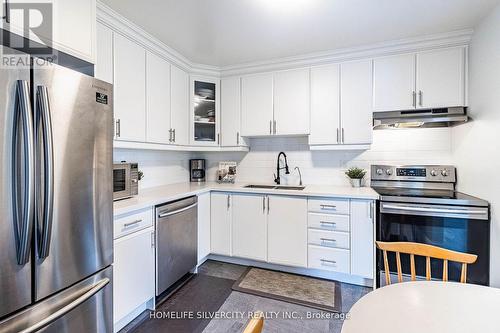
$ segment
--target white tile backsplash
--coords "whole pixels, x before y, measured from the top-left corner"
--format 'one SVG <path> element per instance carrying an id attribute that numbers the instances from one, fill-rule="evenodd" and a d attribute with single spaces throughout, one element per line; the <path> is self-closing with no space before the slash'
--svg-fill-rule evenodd
<path id="1" fill-rule="evenodd" d="M 250 145 L 251 149 L 249 153 L 198 153 L 194 155 L 198 158 L 206 158 L 208 167 L 207 174 L 208 180 L 215 180 L 218 161 L 228 160 L 237 161 L 237 182 L 273 182 L 273 175 L 276 171 L 276 160 L 278 152 L 283 151 L 287 154 L 291 175 L 281 177 L 285 184 L 298 184 L 298 176 L 293 167 L 298 166 L 301 170 L 304 184 L 348 185 L 349 183 L 343 173 L 349 166 L 356 166 L 369 169 L 370 165 L 382 163 L 393 164 L 451 164 L 451 131 L 447 128 L 437 128 L 435 129 L 416 129 L 384 130 L 374 131 L 374 141 L 371 149 L 367 151 L 310 151 L 306 137 L 294 138 L 260 138 L 250 139 Z"/>
<path id="2" fill-rule="evenodd" d="M 374 131 L 374 141 L 371 149 L 367 151 L 310 151 L 306 137 L 294 138 L 260 138 L 250 139 L 250 153 L 240 152 L 200 153 L 120 149 L 114 149 L 114 161 L 124 160 L 138 162 L 140 168 L 146 176 L 140 183 L 140 188 L 145 188 L 181 182 L 189 181 L 189 158 L 205 158 L 207 162 L 207 179 L 213 182 L 216 178 L 216 173 L 219 161 L 234 161 L 238 162 L 237 173 L 237 182 L 273 183 L 273 175 L 276 171 L 276 160 L 278 152 L 283 151 L 287 154 L 291 174 L 286 176 L 282 173 L 281 178 L 284 184 L 298 184 L 299 179 L 294 167 L 298 166 L 301 171 L 304 184 L 348 185 L 349 183 L 343 173 L 348 167 L 356 166 L 368 169 L 371 164 L 451 164 L 451 133 L 449 128 L 439 128 L 435 129 L 416 129 L 384 130 Z"/>
<path id="3" fill-rule="evenodd" d="M 114 161 L 138 162 L 140 170 L 144 172 L 144 177 L 139 184 L 139 189 L 182 182 L 189 181 L 189 171 L 188 167 L 190 155 L 190 152 L 179 152 L 161 151 L 147 150 L 125 149 L 114 149 Z"/>

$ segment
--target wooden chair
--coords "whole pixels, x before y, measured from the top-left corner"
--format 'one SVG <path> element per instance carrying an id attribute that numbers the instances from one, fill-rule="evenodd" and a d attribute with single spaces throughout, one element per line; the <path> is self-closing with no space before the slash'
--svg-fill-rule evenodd
<path id="1" fill-rule="evenodd" d="M 467 264 L 473 264 L 477 259 L 477 255 L 453 251 L 435 246 L 425 244 L 409 242 L 383 242 L 377 241 L 376 244 L 379 249 L 383 250 L 384 265 L 386 284 L 390 286 L 391 282 L 389 272 L 389 266 L 387 254 L 388 251 L 396 253 L 396 262 L 397 266 L 398 282 L 402 282 L 402 274 L 400 253 L 409 254 L 410 256 L 411 281 L 416 281 L 415 264 L 415 255 L 426 257 L 426 280 L 431 280 L 431 258 L 439 259 L 443 259 L 443 272 L 442 281 L 448 281 L 448 261 L 458 262 L 462 264 L 460 283 L 466 283 L 467 268 Z"/>
<path id="2" fill-rule="evenodd" d="M 254 316 L 249 322 L 246 327 L 243 333 L 260 333 L 262 332 L 264 320 L 262 312 L 257 312 Z"/>

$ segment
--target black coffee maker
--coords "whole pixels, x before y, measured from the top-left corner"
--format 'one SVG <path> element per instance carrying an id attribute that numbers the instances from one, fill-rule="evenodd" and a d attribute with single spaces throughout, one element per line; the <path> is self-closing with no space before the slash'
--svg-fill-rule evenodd
<path id="1" fill-rule="evenodd" d="M 206 174 L 205 169 L 206 163 L 205 159 L 191 159 L 190 162 L 190 181 L 193 182 L 204 182 Z"/>

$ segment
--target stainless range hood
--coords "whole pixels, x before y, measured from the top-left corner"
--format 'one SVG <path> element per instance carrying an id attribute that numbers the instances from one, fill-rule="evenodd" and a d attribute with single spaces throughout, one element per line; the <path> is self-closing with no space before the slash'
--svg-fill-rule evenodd
<path id="1" fill-rule="evenodd" d="M 373 128 L 377 129 L 418 128 L 443 127 L 455 126 L 467 122 L 469 118 L 466 113 L 466 107 L 450 107 L 448 108 L 443 108 L 420 110 L 397 111 L 375 112 L 373 114 Z"/>

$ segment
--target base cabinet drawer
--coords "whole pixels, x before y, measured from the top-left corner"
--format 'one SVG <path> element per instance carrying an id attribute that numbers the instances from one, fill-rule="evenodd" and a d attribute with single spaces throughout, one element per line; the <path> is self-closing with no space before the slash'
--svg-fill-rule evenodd
<path id="1" fill-rule="evenodd" d="M 350 234 L 346 232 L 324 231 L 323 230 L 309 229 L 308 232 L 308 244 L 311 245 L 321 246 L 325 247 L 334 248 L 348 249 L 350 248 L 349 244 Z"/>
<path id="2" fill-rule="evenodd" d="M 152 207 L 144 210 L 138 211 L 130 214 L 119 216 L 114 219 L 114 239 L 116 239 L 138 231 L 149 227 L 153 226 L 153 212 Z"/>
<path id="3" fill-rule="evenodd" d="M 316 213 L 308 213 L 308 227 L 322 230 L 333 231 L 338 231 L 349 232 L 350 228 L 349 227 L 349 216 L 341 215 L 320 214 Z"/>
<path id="4" fill-rule="evenodd" d="M 332 214 L 345 214 L 345 215 L 349 214 L 349 199 L 308 199 L 308 211 L 311 212 L 323 213 Z"/>
<path id="5" fill-rule="evenodd" d="M 320 269 L 350 274 L 350 251 L 345 249 L 329 248 L 312 245 L 308 245 L 308 267 L 311 268 Z"/>

